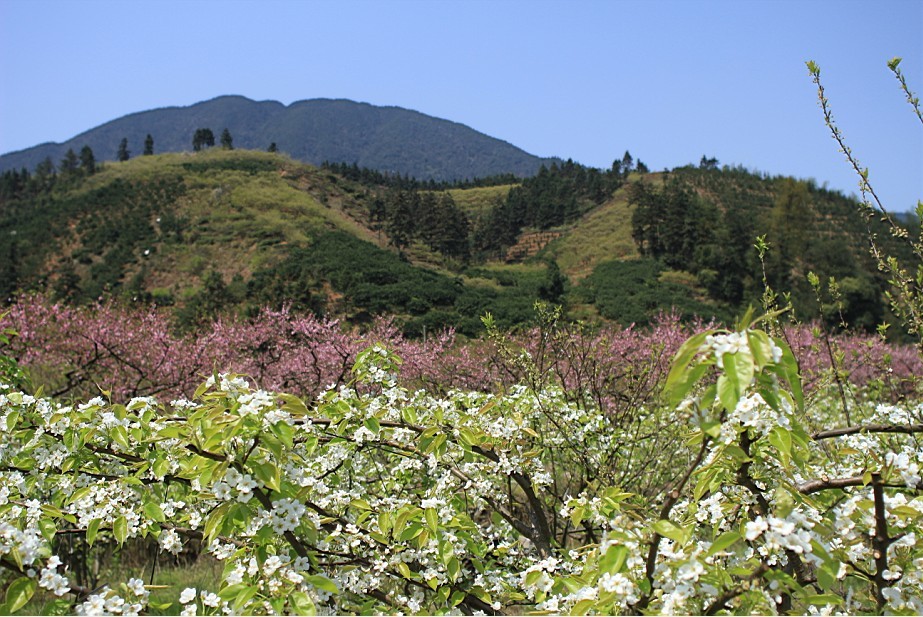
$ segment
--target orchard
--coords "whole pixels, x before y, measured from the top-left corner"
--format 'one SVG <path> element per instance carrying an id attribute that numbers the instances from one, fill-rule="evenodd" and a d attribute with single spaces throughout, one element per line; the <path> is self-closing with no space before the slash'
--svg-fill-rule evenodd
<path id="1" fill-rule="evenodd" d="M 400 385 L 401 358 L 377 343 L 358 353 L 346 382 L 325 388 L 310 398 L 259 389 L 237 374 L 213 374 L 189 397 L 166 401 L 143 395 L 118 403 L 102 395 L 69 404 L 7 388 L 1 396 L 0 557 L 8 581 L 3 612 L 16 612 L 37 593 L 59 598 L 45 605 L 50 612 L 137 614 L 148 611 L 149 590 L 138 577 L 85 589 L 71 579 L 61 537 L 76 536 L 88 546 L 115 550 L 140 538 L 156 544 L 163 555 L 178 554 L 192 542 L 223 564 L 222 581 L 213 589 L 177 588 L 174 608 L 184 614 L 271 613 L 695 613 L 920 613 L 923 609 L 923 547 L 917 535 L 922 513 L 919 434 L 923 429 L 923 406 L 852 399 L 848 426 L 838 399 L 819 392 L 806 400 L 795 357 L 787 343 L 746 322 L 737 331 L 703 330 L 688 338 L 675 353 L 662 396 L 649 398 L 628 417 L 544 378 L 528 352 L 498 339 L 498 354 L 516 357 L 538 388 L 523 383 L 488 392 L 453 388 L 437 394 Z"/>

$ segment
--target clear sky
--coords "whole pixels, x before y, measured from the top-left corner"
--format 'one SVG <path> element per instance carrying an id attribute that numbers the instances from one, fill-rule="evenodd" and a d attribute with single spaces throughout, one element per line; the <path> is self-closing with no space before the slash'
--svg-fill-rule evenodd
<path id="1" fill-rule="evenodd" d="M 823 124 L 805 60 L 817 61 L 838 123 L 887 206 L 894 211 L 912 209 L 923 196 L 923 129 L 885 63 L 899 55 L 911 88 L 923 97 L 923 0 L 623 1 L 522 1 L 188 0 L 176 1 L 42 0 L 0 0 L 0 154 L 51 141 L 60 142 L 124 114 L 165 106 L 188 105 L 228 93 L 286 103 L 313 98 L 345 98 L 381 105 L 397 105 L 461 123 L 539 155 L 567 157 L 588 165 L 606 168 L 627 149 L 654 170 L 698 162 L 703 154 L 730 165 L 817 180 L 847 193 L 857 192 L 857 182 Z"/>

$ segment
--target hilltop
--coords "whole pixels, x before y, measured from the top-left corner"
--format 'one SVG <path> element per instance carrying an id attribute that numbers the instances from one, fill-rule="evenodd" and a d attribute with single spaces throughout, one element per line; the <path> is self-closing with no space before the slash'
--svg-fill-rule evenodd
<path id="1" fill-rule="evenodd" d="M 533 175 L 541 166 L 557 160 L 532 155 L 506 142 L 486 135 L 464 125 L 395 106 L 384 107 L 342 99 L 317 99 L 298 101 L 287 106 L 275 101 L 254 101 L 241 96 L 223 96 L 185 107 L 170 107 L 129 114 L 82 133 L 62 143 L 48 143 L 0 156 L 0 171 L 25 168 L 31 170 L 48 156 L 57 164 L 69 149 L 79 152 L 84 146 L 89 146 L 99 161 L 115 160 L 122 139 L 134 156 L 142 153 L 147 135 L 152 135 L 155 153 L 192 151 L 195 130 L 208 127 L 216 138 L 227 127 L 237 148 L 266 151 L 272 144 L 296 160 L 317 165 L 326 161 L 353 164 L 387 173 L 440 181 L 510 174 L 521 177 Z"/>

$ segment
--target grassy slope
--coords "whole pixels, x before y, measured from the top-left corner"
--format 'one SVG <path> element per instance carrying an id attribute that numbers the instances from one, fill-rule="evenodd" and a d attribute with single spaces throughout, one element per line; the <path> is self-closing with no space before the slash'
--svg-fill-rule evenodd
<path id="1" fill-rule="evenodd" d="M 569 278 L 577 280 L 587 277 L 599 263 L 614 259 L 636 259 L 639 255 L 637 247 L 631 235 L 631 219 L 633 207 L 628 203 L 627 184 L 614 193 L 611 198 L 597 208 L 592 210 L 566 230 L 564 235 L 548 247 L 547 253 L 555 259 L 562 270 Z M 662 179 L 658 173 L 645 176 L 645 181 L 661 185 Z M 638 181 L 639 176 L 631 176 L 628 183 Z"/>
<path id="2" fill-rule="evenodd" d="M 282 248 L 291 244 L 308 244 L 312 235 L 323 230 L 338 229 L 369 240 L 371 234 L 347 213 L 359 208 L 323 176 L 322 172 L 275 154 L 247 151 L 213 150 L 195 154 L 169 154 L 135 158 L 127 162 L 108 165 L 87 183 L 87 188 L 103 185 L 119 177 L 135 181 L 179 174 L 183 176 L 187 191 L 178 201 L 176 215 L 188 221 L 182 242 L 165 242 L 152 238 L 151 255 L 139 259 L 133 269 L 126 273 L 126 280 L 144 264 L 147 272 L 146 288 L 169 291 L 179 298 L 196 286 L 196 277 L 214 268 L 228 280 L 239 273 L 245 280 L 255 270 L 280 258 Z M 249 164 L 260 170 L 254 173 L 245 169 Z"/>
<path id="3" fill-rule="evenodd" d="M 504 200 L 511 189 L 514 185 L 500 185 L 485 187 L 477 187 L 462 189 L 453 189 L 448 191 L 452 197 L 456 205 L 461 209 L 473 220 L 486 215 L 495 204 Z"/>

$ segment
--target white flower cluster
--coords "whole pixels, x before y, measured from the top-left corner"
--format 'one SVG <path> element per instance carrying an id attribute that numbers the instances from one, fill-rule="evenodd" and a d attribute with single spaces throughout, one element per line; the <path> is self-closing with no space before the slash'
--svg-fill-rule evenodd
<path id="1" fill-rule="evenodd" d="M 55 555 L 48 560 L 46 567 L 42 569 L 40 578 L 38 583 L 40 587 L 50 590 L 57 596 L 62 596 L 70 591 L 70 584 L 67 578 L 57 572 L 57 566 L 61 565 L 60 559 Z"/>
<path id="2" fill-rule="evenodd" d="M 244 393 L 237 397 L 237 402 L 239 403 L 238 412 L 241 416 L 260 413 L 264 410 L 273 408 L 275 404 L 274 398 L 272 394 L 263 390 L 256 390 L 256 391 Z"/>
<path id="3" fill-rule="evenodd" d="M 208 377 L 205 383 L 206 387 L 211 388 L 216 387 L 222 392 L 226 393 L 234 399 L 237 395 L 249 392 L 250 388 L 249 382 L 245 379 L 239 376 L 233 375 L 229 373 L 219 373 L 217 383 L 214 375 Z"/>
<path id="4" fill-rule="evenodd" d="M 723 368 L 723 358 L 725 354 L 735 354 L 741 351 L 749 352 L 749 344 L 746 332 L 733 332 L 731 333 L 709 334 L 700 348 L 698 353 L 710 353 L 714 355 L 717 366 Z"/>
<path id="5" fill-rule="evenodd" d="M 162 551 L 168 552 L 174 555 L 178 555 L 182 550 L 183 545 L 181 537 L 172 529 L 167 529 L 162 531 L 158 539 L 159 545 Z"/>
<path id="6" fill-rule="evenodd" d="M 45 542 L 38 528 L 30 525 L 23 529 L 3 519 L 0 523 L 0 556 L 5 556 L 13 551 L 17 551 L 23 563 L 27 565 L 34 563 L 39 557 Z M 14 506 L 4 519 L 15 519 L 19 517 L 15 511 L 19 506 Z"/>
<path id="7" fill-rule="evenodd" d="M 288 498 L 276 500 L 272 502 L 273 508 L 271 515 L 271 522 L 273 529 L 276 533 L 281 534 L 287 531 L 292 531 L 297 528 L 307 508 L 300 502 Z"/>
<path id="8" fill-rule="evenodd" d="M 923 478 L 921 478 L 921 464 L 923 464 L 923 448 L 915 447 L 908 444 L 902 444 L 900 452 L 889 452 L 885 453 L 885 463 L 900 475 L 907 487 L 913 489 L 918 489 L 923 488 Z"/>
<path id="9" fill-rule="evenodd" d="M 86 527 L 94 520 L 99 519 L 104 526 L 111 526 L 119 518 L 125 518 L 129 537 L 134 537 L 140 532 L 142 524 L 148 524 L 142 522 L 140 496 L 137 488 L 126 486 L 120 486 L 115 490 L 111 482 L 100 480 L 95 480 L 83 475 L 80 480 L 88 483 L 78 498 L 74 500 L 65 507 L 65 511 L 76 516 L 80 526 Z"/>
<path id="10" fill-rule="evenodd" d="M 811 545 L 812 535 L 809 531 L 815 524 L 795 509 L 787 518 L 783 519 L 772 516 L 766 517 L 759 515 L 752 521 L 747 522 L 745 526 L 745 538 L 751 542 L 761 537 L 763 541 L 757 548 L 757 552 L 765 558 L 770 565 L 774 565 L 779 562 L 782 553 L 786 550 L 790 550 L 799 555 L 811 556 L 813 549 Z"/>
<path id="11" fill-rule="evenodd" d="M 213 485 L 212 490 L 216 498 L 223 501 L 228 501 L 233 498 L 240 502 L 245 503 L 249 501 L 253 496 L 253 489 L 258 487 L 259 483 L 249 474 L 242 474 L 233 468 L 229 468 L 225 473 L 223 480 L 217 482 Z"/>
<path id="12" fill-rule="evenodd" d="M 900 425 L 908 425 L 923 422 L 923 404 L 919 404 L 912 408 L 889 404 L 880 404 L 876 406 L 873 414 L 869 421 L 873 423 L 878 423 Z"/>
<path id="13" fill-rule="evenodd" d="M 781 402 L 784 411 L 778 412 L 768 405 L 759 393 L 751 393 L 740 398 L 734 410 L 728 416 L 722 426 L 719 441 L 728 444 L 738 439 L 738 427 L 742 426 L 755 429 L 756 433 L 761 436 L 766 436 L 777 426 L 791 430 L 790 407 L 784 398 Z"/>
<path id="14" fill-rule="evenodd" d="M 150 592 L 146 589 L 142 580 L 133 578 L 123 585 L 126 597 L 121 596 L 113 590 L 106 588 L 99 592 L 91 594 L 81 603 L 75 607 L 77 615 L 93 616 L 98 615 L 119 615 L 130 617 L 139 616 L 148 604 Z"/>

